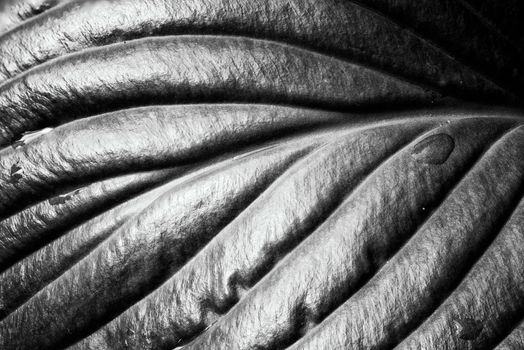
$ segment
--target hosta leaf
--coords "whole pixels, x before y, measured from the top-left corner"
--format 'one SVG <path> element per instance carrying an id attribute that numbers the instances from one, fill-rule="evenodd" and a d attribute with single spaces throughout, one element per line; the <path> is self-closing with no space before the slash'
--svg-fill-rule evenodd
<path id="1" fill-rule="evenodd" d="M 496 235 L 523 195 L 522 128 L 520 119 L 509 114 L 454 113 L 447 111 L 394 116 L 376 115 L 377 122 L 360 122 L 361 116 L 273 106 L 224 105 L 213 110 L 208 104 L 130 110 L 69 123 L 37 138 L 23 148 L 7 149 L 5 159 L 42 159 L 41 167 L 22 166 L 26 188 L 35 188 L 43 174 L 54 174 L 70 165 L 70 179 L 87 171 L 66 161 L 84 159 L 94 177 L 110 164 L 114 170 L 131 166 L 183 165 L 200 158 L 197 152 L 222 151 L 234 146 L 251 150 L 200 165 L 179 178 L 115 209 L 124 219 L 120 224 L 103 229 L 104 213 L 18 261 L 1 274 L 4 318 L 0 323 L 1 345 L 19 348 L 56 348 L 80 339 L 73 349 L 170 348 L 195 339 L 188 348 L 271 348 L 278 344 L 314 341 L 313 348 L 330 348 L 337 339 L 342 344 L 392 344 L 410 334 L 424 318 L 445 308 L 436 308 L 436 300 L 453 304 L 453 293 L 446 301 L 443 295 L 468 282 L 468 266 L 495 263 L 487 258 L 478 258 L 486 247 L 500 255 L 496 237 L 503 242 L 504 230 Z M 334 332 L 329 321 L 368 315 L 372 306 L 376 318 L 356 323 L 367 327 L 325 336 L 316 333 Z M 518 298 L 508 299 L 506 291 L 516 292 L 510 286 L 500 291 L 506 307 L 488 316 L 498 327 L 497 317 L 513 319 L 522 309 Z M 139 141 L 139 133 L 155 134 L 130 148 L 126 142 L 95 142 L 99 153 L 92 153 L 86 139 L 104 140 L 106 128 L 108 138 L 115 134 Z M 45 146 L 62 144 L 61 158 L 50 158 Z M 15 237 L 14 243 L 23 245 L 34 234 L 27 228 L 23 236 Z M 480 281 L 488 284 L 495 279 L 482 280 L 488 274 L 480 267 Z M 74 205 L 74 199 L 60 204 L 65 210 Z M 265 140 L 278 129 L 270 147 Z M 26 209 L 29 217 L 41 204 Z M 208 122 L 218 127 L 209 135 Z M 433 264 L 429 252 L 439 252 Z M 16 275 L 23 276 L 21 292 Z M 503 282 L 512 278 L 500 272 Z M 456 271 L 453 277 L 448 276 L 452 265 Z M 10 217 L 1 223 L 9 228 Z M 58 215 L 51 222 L 61 225 Z M 496 331 L 488 340 L 499 339 Z M 462 236 L 453 246 L 455 235 Z M 31 339 L 21 336 L 31 332 Z"/>
<path id="2" fill-rule="evenodd" d="M 524 8 L 513 0 L 417 0 L 180 0 L 0 0 L 0 349 L 184 349 L 519 349 L 524 347 L 524 120 L 521 108 L 524 95 L 524 41 L 519 21 Z"/>

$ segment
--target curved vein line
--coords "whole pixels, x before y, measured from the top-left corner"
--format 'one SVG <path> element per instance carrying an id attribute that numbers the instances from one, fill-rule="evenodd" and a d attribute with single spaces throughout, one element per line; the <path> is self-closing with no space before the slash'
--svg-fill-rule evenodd
<path id="1" fill-rule="evenodd" d="M 463 278 L 457 280 L 454 286 L 447 292 L 447 296 L 442 298 L 439 303 L 435 306 L 433 310 L 428 311 L 428 315 L 421 320 L 418 327 L 415 325 L 413 329 L 402 339 L 397 340 L 393 347 L 397 346 L 401 341 L 408 338 L 412 334 L 433 315 L 436 310 L 438 310 L 460 285 L 471 270 L 477 263 L 479 259 L 483 254 L 491 245 L 492 241 L 497 237 L 501 229 L 503 228 L 514 213 L 522 196 L 521 194 L 517 199 L 508 204 L 510 214 L 501 214 L 505 219 L 498 231 L 491 239 L 489 244 L 486 244 L 486 247 L 481 247 L 478 249 L 482 252 L 477 252 L 477 257 L 462 275 Z M 508 136 L 521 127 L 523 125 L 518 125 L 505 132 L 481 154 L 466 173 L 462 176 L 448 193 L 447 197 L 441 202 L 444 203 L 448 198 L 452 197 L 456 189 L 463 183 L 465 178 L 469 175 L 485 156 L 487 154 L 506 139 L 507 135 Z M 395 255 L 416 236 L 427 221 L 435 214 L 440 204 L 427 218 L 424 223 L 420 226 L 412 236 L 412 238 L 405 242 L 403 246 L 393 255 Z M 522 186 L 521 193 L 524 188 L 522 185 Z M 475 255 L 474 251 L 471 255 Z"/>
<path id="2" fill-rule="evenodd" d="M 137 37 L 127 40 L 128 43 L 151 38 L 160 37 L 206 36 L 234 37 L 268 41 L 290 46 L 314 53 L 319 54 L 364 67 L 409 83 L 435 92 L 444 93 L 444 89 L 440 88 L 434 84 L 430 84 L 423 81 L 423 79 L 416 79 L 403 76 L 398 72 L 393 72 L 369 63 L 365 60 L 352 59 L 346 55 L 338 54 L 313 48 L 312 45 L 293 43 L 289 40 L 270 39 L 266 36 L 255 33 L 242 35 L 237 35 L 225 33 L 219 34 L 207 32 L 203 29 L 203 34 L 198 32 L 192 33 L 157 35 Z M 403 30 L 426 44 L 452 61 L 463 67 L 468 71 L 506 92 L 513 100 L 518 99 L 518 95 L 511 89 L 501 85 L 483 71 L 466 63 L 448 50 L 434 41 L 427 38 L 410 26 L 398 22 L 391 18 L 386 14 L 372 7 L 366 5 L 356 0 L 350 0 L 349 2 L 362 9 L 369 12 L 374 16 Z M 32 70 L 37 67 L 43 66 L 58 59 L 69 57 L 73 55 L 115 45 L 123 44 L 121 42 L 111 42 L 113 43 L 92 46 L 83 48 L 78 51 L 72 51 L 52 58 L 42 63 L 34 57 L 37 64 L 3 81 L 0 86 Z M 349 48 L 354 52 L 367 53 L 354 45 Z"/>
<path id="3" fill-rule="evenodd" d="M 466 170 L 462 176 L 452 188 L 447 191 L 447 195 L 436 205 L 431 213 L 428 210 L 428 214 L 426 217 L 413 231 L 410 238 L 406 239 L 402 245 L 394 252 L 391 255 L 390 259 L 394 257 L 401 249 L 408 244 L 430 218 L 442 203 L 449 198 L 457 187 L 480 160 L 487 151 L 487 150 L 479 156 L 470 167 L 470 171 Z M 370 280 L 381 271 L 384 266 L 381 266 L 373 275 L 368 277 L 367 280 L 363 281 L 360 287 L 351 293 L 349 297 L 342 301 L 336 306 L 332 307 L 330 311 L 318 319 L 317 326 L 338 310 L 356 294 L 367 285 Z M 399 156 L 402 151 L 417 140 L 439 128 L 437 127 L 430 130 L 423 135 L 417 137 L 403 149 L 401 149 L 388 160 L 392 159 L 395 156 Z M 298 337 L 294 342 L 288 345 L 288 348 L 300 339 Z M 495 141 L 488 149 L 489 149 L 499 141 Z M 380 166 L 385 166 L 386 161 Z M 511 132 L 517 128 L 514 128 L 510 130 Z M 371 174 L 366 178 L 370 178 Z M 376 172 L 379 170 L 377 167 Z"/>
<path id="4" fill-rule="evenodd" d="M 285 254 L 276 264 L 249 289 L 244 297 L 245 298 L 251 294 L 270 274 L 289 259 L 291 259 L 291 255 L 295 250 L 304 245 L 311 239 L 311 235 L 333 217 L 335 214 L 360 188 L 364 186 L 370 177 L 377 173 L 393 159 L 397 157 L 411 145 L 421 138 L 439 128 L 438 126 L 427 130 L 427 129 L 417 134 L 410 140 L 400 145 L 398 149 L 388 156 L 387 156 L 366 174 L 361 179 L 341 200 L 339 204 L 333 208 L 331 212 L 325 215 L 324 221 L 319 223 L 316 228 L 292 249 Z M 229 311 L 220 317 L 223 318 L 232 312 L 237 304 L 236 304 L 228 310 Z M 195 339 L 205 333 L 200 333 L 192 339 Z"/>
<path id="5" fill-rule="evenodd" d="M 234 221 L 260 198 L 274 187 L 275 187 L 277 182 L 285 176 L 288 170 L 301 164 L 306 162 L 331 144 L 329 141 L 325 141 L 315 148 L 313 147 L 312 151 L 305 154 L 287 167 L 279 176 L 275 178 L 273 182 L 268 185 L 261 193 L 231 220 L 225 227 L 227 227 L 230 223 Z M 171 278 L 176 275 L 177 271 L 165 279 L 165 281 L 156 288 L 150 291 L 132 305 L 109 321 L 102 325 L 91 333 L 90 335 L 95 333 L 115 319 L 116 319 L 134 305 L 146 299 L 150 295 L 160 288 L 163 284 L 168 283 Z M 185 266 L 193 262 L 206 248 L 222 234 L 225 228 L 222 228 L 217 234 L 189 259 L 181 266 L 179 270 Z M 318 224 L 309 231 L 313 232 L 326 220 L 330 217 L 333 212 L 337 209 L 339 205 L 335 205 L 333 210 L 327 213 L 324 220 L 319 220 Z M 252 288 L 262 280 L 264 276 L 270 273 L 278 264 L 277 262 L 270 270 L 266 272 Z M 179 341 L 179 345 L 187 343 L 199 336 L 200 334 L 195 335 L 195 336 L 184 341 Z M 302 243 L 300 241 L 295 247 L 285 254 L 281 259 L 282 260 Z M 236 301 L 228 312 L 239 302 Z M 306 240 L 309 235 L 308 233 L 302 241 Z M 224 317 L 227 313 L 220 316 Z M 340 202 L 344 202 L 343 198 Z"/>
<path id="6" fill-rule="evenodd" d="M 438 102 L 444 105 L 456 105 L 459 101 L 454 97 L 446 97 L 438 88 L 422 84 L 397 74 L 379 69 L 375 67 L 332 56 L 315 50 L 281 41 L 270 40 L 265 38 L 261 39 L 244 36 L 222 35 L 170 35 L 168 36 L 150 36 L 127 41 L 127 45 L 132 42 L 136 45 L 140 45 L 157 40 L 172 40 L 198 38 L 217 38 L 225 40 L 247 40 L 262 45 L 274 45 L 286 49 L 295 50 L 323 60 L 328 60 L 363 68 L 375 74 L 380 74 L 396 83 L 405 84 L 414 89 L 423 89 L 436 94 L 443 100 Z M 61 56 L 33 67 L 11 79 L 0 83 L 0 96 L 7 86 L 19 82 L 24 86 L 23 91 L 31 91 L 45 96 L 46 92 L 36 91 L 28 86 L 25 77 L 35 72 L 48 68 L 55 71 L 59 68 L 59 63 L 72 57 L 79 58 L 93 54 L 102 53 L 116 47 L 123 46 L 123 43 L 114 43 L 109 45 L 93 47 Z M 294 97 L 288 105 L 311 109 L 315 106 L 320 106 L 325 110 L 343 112 L 355 111 L 360 113 L 374 111 L 386 105 L 392 110 L 405 107 L 405 101 L 396 107 L 389 102 L 385 104 L 378 102 L 374 105 L 367 103 L 357 106 L 348 107 L 348 103 L 329 104 L 331 102 L 316 102 L 305 94 Z M 44 126 L 60 126 L 60 120 L 50 119 L 48 115 L 34 112 L 32 119 L 40 119 Z M 227 103 L 241 103 L 248 104 L 252 99 L 262 104 L 272 104 L 264 98 L 265 94 L 260 93 L 258 98 L 231 101 Z M 102 114 L 115 112 L 122 109 L 108 109 L 99 113 L 93 114 L 89 113 L 85 115 L 80 114 L 71 121 L 75 121 Z M 218 102 L 212 97 L 198 98 L 201 103 L 213 103 Z M 0 148 L 0 152 L 4 149 L 10 147 L 16 140 L 11 137 L 11 142 Z M 17 115 L 12 118 L 16 122 L 21 119 L 20 123 L 24 124 L 24 119 Z M 131 105 L 130 108 L 149 107 L 153 105 Z M 0 134 L 4 130 L 4 126 L 0 124 Z M 180 105 L 188 103 L 179 103 L 175 102 L 171 105 Z M 7 135 L 13 132 L 7 128 Z M 278 96 L 286 96 L 285 93 Z"/>
<path id="7" fill-rule="evenodd" d="M 39 289 L 17 306 L 12 309 L 7 315 L 0 319 L 0 323 L 12 313 L 22 306 L 35 295 L 52 283 L 74 266 L 79 263 L 92 252 L 107 240 L 126 223 L 133 218 L 133 216 L 124 220 L 121 225 L 112 229 L 110 234 L 106 235 L 101 241 L 94 245 L 92 249 L 88 250 L 73 263 L 63 270 L 62 272 Z M 109 211 L 119 206 L 132 201 L 145 194 L 159 189 L 163 186 L 168 186 L 171 182 L 174 187 L 176 181 L 182 177 L 165 181 L 162 183 L 146 189 L 146 190 L 135 196 L 119 203 L 103 212 L 83 222 L 84 223 L 103 215 Z M 83 224 L 79 224 L 54 240 L 46 245 L 26 256 L 18 260 L 17 262 L 0 273 L 0 275 L 16 264 L 20 262 L 24 259 L 31 256 L 35 253 L 51 244 L 56 240 L 66 236 L 77 227 L 81 226 Z M 144 210 L 152 203 L 169 191 L 173 189 L 171 186 L 164 191 L 158 194 Z M 199 171 L 197 171 L 184 175 L 191 178 L 198 175 Z"/>
<path id="8" fill-rule="evenodd" d="M 0 279 L 3 274 L 15 265 L 32 256 L 36 253 L 49 246 L 59 239 L 67 236 L 77 228 L 90 221 L 104 215 L 108 212 L 120 206 L 133 201 L 141 196 L 159 189 L 163 186 L 167 186 L 171 182 L 175 181 L 184 176 L 188 176 L 192 173 L 191 173 L 181 175 L 171 179 L 165 179 L 161 182 L 145 188 L 134 195 L 121 201 L 114 202 L 113 205 L 106 207 L 101 211 L 87 217 L 82 217 L 83 221 L 78 221 L 76 225 L 67 229 L 59 231 L 66 231 L 62 234 L 53 238 L 53 240 L 24 256 L 17 259 L 17 261 L 0 271 Z M 5 315 L 0 318 L 0 322 L 25 303 L 35 295 L 61 276 L 78 262 L 88 255 L 107 239 L 113 233 L 109 234 L 82 254 L 71 264 L 62 271 L 55 277 L 38 289 L 34 291 L 31 295 L 27 297 Z M 122 221 L 119 225 L 112 229 L 112 233 L 116 231 L 128 221 L 132 219 L 132 216 Z M 155 197 L 157 198 L 171 189 L 165 189 L 167 190 L 159 194 Z"/>
<path id="9" fill-rule="evenodd" d="M 286 128 L 273 131 L 267 138 L 261 138 L 258 134 L 254 140 L 250 140 L 227 146 L 219 149 L 219 152 L 213 151 L 208 155 L 202 155 L 196 158 L 182 160 L 179 165 L 175 162 L 170 162 L 160 167 L 149 167 L 142 169 L 142 171 L 167 170 L 178 166 L 186 168 L 177 173 L 178 177 L 183 177 L 201 169 L 206 166 L 207 162 L 219 162 L 229 159 L 228 155 L 235 156 L 240 156 L 251 150 L 262 148 L 273 143 L 282 141 L 290 143 L 289 138 L 298 138 L 303 137 L 309 132 L 316 133 L 317 135 L 325 130 L 340 126 L 346 128 L 356 124 L 370 121 L 363 115 L 342 113 L 337 117 L 336 112 L 328 111 L 324 109 L 303 108 L 299 106 L 290 106 L 289 108 L 306 111 L 313 111 L 319 114 L 328 113 L 333 113 L 331 118 L 326 117 L 325 120 L 319 120 L 318 122 L 304 125 L 299 125 L 294 128 Z M 8 215 L 0 213 L 0 222 L 37 205 L 48 200 L 54 196 L 62 195 L 64 188 L 60 188 L 58 192 L 53 191 L 44 197 L 19 208 L 14 212 Z M 131 111 L 143 108 L 154 108 L 155 104 L 151 106 L 124 109 L 111 112 L 93 115 L 88 117 L 71 120 L 56 126 L 55 129 L 71 127 L 76 122 L 84 122 L 88 123 L 90 118 L 102 118 L 108 114 L 116 113 L 123 111 Z M 100 178 L 96 177 L 94 181 L 87 183 L 80 183 L 78 189 L 85 188 L 100 182 L 117 178 L 121 176 L 134 174 L 132 173 L 124 172 L 114 174 L 110 177 L 104 177 Z M 258 106 L 270 108 L 279 105 L 271 104 L 258 104 Z M 0 149 L 0 158 L 4 151 L 9 149 L 10 145 Z M 223 106 L 234 107 L 235 104 L 224 103 Z M 395 124 L 399 121 L 392 120 L 390 123 Z M 60 178 L 62 176 L 54 174 L 55 178 Z M 171 105 L 172 106 L 185 106 L 183 104 Z M 366 128 L 370 128 L 374 125 L 366 125 Z M 53 171 L 56 169 L 51 167 L 48 171 Z M 170 180 L 163 180 L 163 185 Z M 267 131 L 262 131 L 263 135 L 267 134 Z M 90 125 L 83 125 L 84 129 Z M 253 104 L 243 104 L 249 106 Z M 135 175 L 140 172 L 134 172 Z M 342 118 L 345 116 L 349 118 Z"/>
<path id="10" fill-rule="evenodd" d="M 124 313 L 134 305 L 145 299 L 170 280 L 171 277 L 175 275 L 177 271 L 194 259 L 215 237 L 219 235 L 222 230 L 219 230 L 213 238 L 202 246 L 175 271 L 176 272 L 169 273 L 169 271 L 157 282 L 155 287 L 150 289 L 144 294 L 128 303 L 121 311 L 114 315 L 109 319 L 102 319 L 101 323 L 91 329 L 89 334 L 84 334 L 84 337 L 80 339 L 76 338 L 73 343 L 68 342 L 69 345 L 64 345 L 59 349 L 65 349 L 79 341 L 90 336 L 91 334 L 95 333 Z M 297 152 L 302 154 L 283 168 L 281 173 L 277 176 L 248 203 L 242 210 L 238 211 L 235 215 L 229 222 L 229 223 L 233 221 L 247 209 L 252 203 L 256 202 L 258 198 L 266 192 L 268 188 L 285 174 L 288 169 L 299 162 L 310 154 L 315 152 L 318 146 L 312 145 L 302 150 Z M 153 204 L 153 202 L 143 210 L 144 211 Z M 107 237 L 105 240 L 114 235 L 114 231 L 113 234 Z M 168 191 L 173 191 L 173 189 L 169 189 Z M 210 174 L 214 171 L 210 170 Z M 78 260 L 77 264 L 81 262 Z M 216 167 L 219 169 L 222 167 Z"/>
<path id="11" fill-rule="evenodd" d="M 454 286 L 446 293 L 446 297 L 442 298 L 434 308 L 428 312 L 427 316 L 420 321 L 419 326 L 415 325 L 413 329 L 402 339 L 398 340 L 393 346 L 395 347 L 400 344 L 403 340 L 407 339 L 417 331 L 427 321 L 449 300 L 453 297 L 454 292 L 460 287 L 471 271 L 478 263 L 485 253 L 491 246 L 493 242 L 512 217 L 518 207 L 519 203 L 524 197 L 522 194 L 521 194 L 509 204 L 510 210 L 509 209 L 510 214 L 502 215 L 504 218 L 503 224 L 498 225 L 497 233 L 490 237 L 490 242 L 484 246 L 481 247 L 471 255 L 476 255 L 476 259 L 472 261 L 470 265 L 462 275 L 462 278 L 457 280 Z M 515 327 L 512 327 L 507 335 L 511 334 L 511 331 L 518 326 L 518 321 Z M 524 186 L 522 186 L 521 192 L 523 192 Z M 501 342 L 506 338 L 504 337 L 500 342 Z M 495 347 L 491 347 L 492 350 Z"/>
<path id="12" fill-rule="evenodd" d="M 310 46 L 277 39 L 272 39 L 262 35 L 258 36 L 254 35 L 232 34 L 227 33 L 223 34 L 209 33 L 192 33 L 144 36 L 131 39 L 124 42 L 115 42 L 104 45 L 87 47 L 78 51 L 73 51 L 50 59 L 36 65 L 0 83 L 0 94 L 4 87 L 14 80 L 18 80 L 32 73 L 36 70 L 42 69 L 68 59 L 88 55 L 121 46 L 133 44 L 138 45 L 149 41 L 160 40 L 171 40 L 175 41 L 179 39 L 194 38 L 211 38 L 241 40 L 247 40 L 264 45 L 277 45 L 287 49 L 301 51 L 310 55 L 340 62 L 364 68 L 383 75 L 395 80 L 442 94 L 442 90 L 436 86 L 421 82 L 370 64 L 366 61 L 355 60 L 342 55 L 316 49 Z M 29 86 L 25 86 L 25 89 L 32 90 Z M 487 77 L 483 79 L 490 81 Z M 353 48 L 355 51 L 359 48 Z"/>
<path id="13" fill-rule="evenodd" d="M 52 228 L 51 231 L 63 231 L 67 232 L 104 213 L 120 205 L 128 202 L 150 191 L 158 188 L 177 178 L 189 175 L 199 167 L 197 162 L 195 166 L 179 167 L 180 171 L 176 171 L 177 166 L 171 166 L 167 165 L 159 168 L 149 169 L 129 173 L 115 174 L 109 177 L 95 178 L 91 181 L 87 183 L 76 184 L 70 185 L 66 180 L 65 187 L 57 187 L 58 191 L 54 190 L 44 197 L 38 198 L 36 202 L 31 202 L 7 216 L 0 215 L 0 223 L 4 222 L 13 218 L 25 212 L 31 212 L 32 209 L 42 209 L 42 205 L 56 197 L 66 195 L 76 191 L 89 191 L 93 185 L 100 185 L 110 181 L 117 180 L 124 176 L 140 175 L 149 172 L 150 177 L 128 182 L 124 187 L 117 190 L 109 192 L 111 196 L 105 197 L 104 195 L 108 192 L 95 195 L 93 199 L 98 199 L 102 198 L 102 203 L 88 212 L 81 211 L 70 214 L 76 219 L 74 224 L 66 225 L 66 228 Z M 60 237 L 55 235 L 53 239 L 42 246 L 35 247 L 36 249 L 21 257 L 19 257 L 8 266 L 0 266 L 0 274 L 19 261 L 39 250 L 56 239 Z M 78 203 L 72 207 L 68 206 L 64 210 L 73 210 L 83 207 L 93 196 L 82 198 L 82 202 Z M 60 214 L 56 213 L 51 221 L 60 220 Z M 167 172 L 171 170 L 171 174 L 160 174 L 164 171 Z M 139 186 L 138 190 L 132 188 L 134 186 Z M 159 178 L 153 179 L 156 174 Z M 64 185 L 62 182 L 56 186 Z M 10 236 L 15 240 L 17 237 Z M 48 170 L 53 171 L 54 167 Z"/>
<path id="14" fill-rule="evenodd" d="M 502 333 L 501 335 L 495 337 L 493 341 L 494 345 L 490 349 L 494 349 L 516 330 L 524 319 L 524 317 L 520 318 L 516 317 L 514 321 L 509 325 L 505 325 L 511 327 L 507 327 L 507 331 Z M 513 217 L 519 208 L 521 203 L 524 198 L 524 189 L 520 191 L 523 192 L 513 209 L 504 224 L 502 224 L 499 233 L 495 236 L 498 236 L 502 230 Z M 474 267 L 472 266 L 468 271 L 468 273 Z M 484 250 L 487 250 L 491 245 L 490 245 Z M 475 264 L 479 261 L 477 260 Z"/>
<path id="15" fill-rule="evenodd" d="M 356 6 L 369 12 L 373 15 L 402 29 L 408 32 L 415 37 L 453 61 L 464 67 L 472 73 L 490 82 L 497 87 L 504 91 L 516 101 L 520 97 L 511 89 L 500 84 L 490 76 L 478 68 L 471 66 L 436 42 L 427 38 L 411 26 L 406 25 L 391 18 L 385 13 L 358 0 L 349 0 L 349 2 Z M 76 52 L 72 52 L 52 58 L 44 63 L 45 64 L 58 58 L 69 56 L 71 54 L 87 51 L 94 48 L 98 48 L 118 44 L 117 42 L 108 45 L 104 45 L 88 47 Z M 69 4 L 67 2 L 51 8 L 36 16 L 30 18 L 27 22 L 44 15 L 52 13 Z M 408 82 L 413 82 L 420 87 L 438 89 L 434 91 L 442 92 L 443 90 L 435 86 L 429 86 L 421 81 L 411 80 L 404 80 Z M 391 75 L 392 73 L 388 71 L 384 71 L 375 66 L 364 64 L 364 62 L 357 62 L 363 66 L 374 69 L 379 72 L 386 73 Z M 42 64 L 38 64 L 27 70 L 15 75 L 4 81 L 4 83 L 13 79 Z M 258 37 L 256 35 L 245 36 L 249 38 L 261 39 L 266 38 L 262 36 Z M 151 37 L 152 36 L 144 36 L 144 37 L 127 40 L 128 42 Z M 342 59 L 339 55 L 334 55 L 326 52 L 325 54 Z M 358 47 L 350 47 L 356 51 L 361 51 Z M 349 62 L 354 62 L 346 57 L 343 58 Z M 312 51 L 314 50 L 305 45 L 304 48 L 308 48 Z M 283 43 L 289 43 L 285 41 L 280 41 Z M 169 37 L 174 35 L 165 35 Z"/>

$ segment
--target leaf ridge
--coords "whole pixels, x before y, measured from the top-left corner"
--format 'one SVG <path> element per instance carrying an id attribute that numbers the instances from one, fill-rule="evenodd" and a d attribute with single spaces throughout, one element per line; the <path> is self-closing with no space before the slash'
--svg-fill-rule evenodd
<path id="1" fill-rule="evenodd" d="M 410 332 L 406 333 L 404 339 L 398 339 L 396 344 L 393 344 L 396 348 L 403 340 L 408 338 L 413 334 L 443 306 L 446 302 L 452 298 L 454 293 L 460 286 L 468 276 L 470 272 L 477 264 L 484 254 L 490 247 L 493 242 L 501 232 L 517 210 L 520 202 L 524 197 L 524 185 L 521 185 L 517 195 L 513 197 L 508 207 L 506 214 L 502 214 L 502 219 L 499 218 L 495 230 L 497 232 L 489 237 L 489 242 L 486 242 L 480 246 L 477 250 L 472 252 L 473 258 L 467 259 L 470 260 L 468 265 L 461 275 L 455 282 L 452 288 L 450 288 L 446 291 L 445 296 L 440 299 L 438 303 L 435 304 L 433 309 L 427 312 L 425 316 Z"/>
<path id="2" fill-rule="evenodd" d="M 440 205 L 453 195 L 455 190 L 468 174 L 472 172 L 474 167 L 479 163 L 484 156 L 486 154 L 497 145 L 501 143 L 506 136 L 518 129 L 521 125 L 514 127 L 510 127 L 510 129 L 500 133 L 499 137 L 495 137 L 495 141 L 485 148 L 483 152 L 475 158 L 476 158 L 458 178 L 454 185 L 448 190 L 446 195 L 442 197 L 440 204 L 435 206 L 433 211 L 427 215 L 415 229 L 411 235 L 403 243 L 390 257 L 389 261 L 400 252 L 420 231 L 420 230 L 436 211 Z M 334 314 L 338 310 L 355 295 L 372 281 L 374 276 L 375 276 L 385 267 L 383 266 L 372 275 L 367 278 L 367 280 L 362 282 L 359 287 L 343 300 L 342 300 L 336 305 L 330 308 L 330 311 L 325 314 L 321 319 L 317 320 L 316 325 L 319 325 L 330 316 Z M 289 345 L 288 349 L 295 349 L 294 345 Z M 298 338 L 292 343 L 294 344 L 300 339 Z"/>
<path id="3" fill-rule="evenodd" d="M 340 207 L 351 198 L 353 194 L 358 192 L 360 188 L 366 184 L 370 178 L 376 174 L 392 160 L 400 156 L 402 153 L 407 151 L 411 145 L 425 136 L 430 134 L 440 127 L 436 126 L 418 133 L 412 138 L 404 143 L 391 154 L 386 157 L 370 171 L 353 187 L 349 193 L 345 194 L 344 198 L 336 208 L 332 210 L 330 215 L 326 215 L 325 221 L 317 226 L 319 227 L 326 222 L 327 222 Z M 284 265 L 286 261 L 292 257 L 291 253 L 303 246 L 311 239 L 311 235 L 308 235 L 290 251 L 275 264 L 267 274 L 257 281 L 257 283 L 248 290 L 244 298 L 255 292 L 256 290 L 268 276 L 270 272 L 276 270 L 279 266 Z M 302 311 L 300 314 L 307 318 L 309 308 L 305 305 L 297 305 L 296 307 Z M 179 348 L 177 346 L 176 350 L 191 349 L 199 346 L 192 342 L 187 345 Z M 227 312 L 222 318 L 230 314 L 238 304 L 237 304 Z M 299 338 L 288 341 L 285 346 L 289 346 Z M 197 341 L 205 332 L 197 336 L 194 341 Z"/>

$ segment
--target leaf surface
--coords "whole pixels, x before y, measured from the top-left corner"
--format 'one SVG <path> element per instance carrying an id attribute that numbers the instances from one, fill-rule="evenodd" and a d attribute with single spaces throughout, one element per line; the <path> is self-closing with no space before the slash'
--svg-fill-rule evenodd
<path id="1" fill-rule="evenodd" d="M 520 349 L 524 308 L 524 119 L 521 107 L 524 95 L 524 43 L 519 23 L 522 7 L 514 1 L 300 0 L 154 0 L 5 0 L 0 4 L 0 349 L 114 349 L 287 349 Z"/>

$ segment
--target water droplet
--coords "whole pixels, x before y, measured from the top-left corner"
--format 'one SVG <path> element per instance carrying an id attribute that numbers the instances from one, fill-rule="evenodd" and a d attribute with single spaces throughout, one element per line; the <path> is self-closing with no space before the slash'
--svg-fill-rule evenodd
<path id="1" fill-rule="evenodd" d="M 454 149 L 455 145 L 453 138 L 447 134 L 441 133 L 433 135 L 427 137 L 415 145 L 412 152 L 412 156 L 419 161 L 428 164 L 443 164 L 447 160 Z"/>

